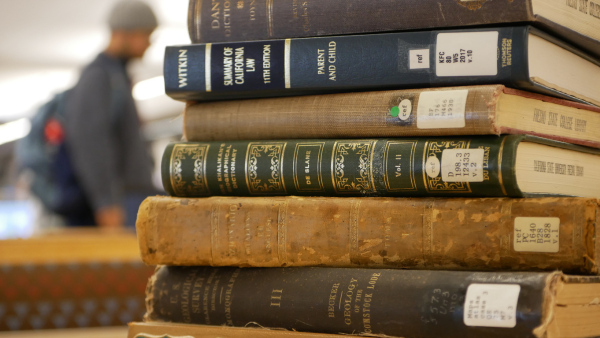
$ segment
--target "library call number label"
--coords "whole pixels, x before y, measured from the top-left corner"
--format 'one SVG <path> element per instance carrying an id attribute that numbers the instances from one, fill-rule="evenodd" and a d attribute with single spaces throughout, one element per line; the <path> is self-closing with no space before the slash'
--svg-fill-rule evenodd
<path id="1" fill-rule="evenodd" d="M 475 283 L 468 286 L 464 307 L 463 320 L 466 326 L 497 327 L 511 328 L 516 326 L 516 321 L 517 307 L 520 290 L 520 285 L 516 284 L 483 284 Z"/>
<path id="2" fill-rule="evenodd" d="M 516 217 L 514 224 L 514 250 L 521 252 L 540 252 L 555 253 L 559 252 L 559 235 L 560 219 L 557 217 Z"/>

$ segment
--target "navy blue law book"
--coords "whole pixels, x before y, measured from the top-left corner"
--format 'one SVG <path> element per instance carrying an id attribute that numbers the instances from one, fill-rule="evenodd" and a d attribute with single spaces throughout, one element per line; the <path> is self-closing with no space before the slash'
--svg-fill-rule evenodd
<path id="1" fill-rule="evenodd" d="M 164 68 L 166 93 L 174 99 L 202 101 L 245 98 L 286 96 L 394 88 L 440 87 L 462 85 L 500 84 L 592 104 L 600 105 L 600 65 L 598 61 L 569 45 L 530 26 L 424 31 L 363 35 L 304 38 L 261 41 L 210 43 L 167 47 Z"/>

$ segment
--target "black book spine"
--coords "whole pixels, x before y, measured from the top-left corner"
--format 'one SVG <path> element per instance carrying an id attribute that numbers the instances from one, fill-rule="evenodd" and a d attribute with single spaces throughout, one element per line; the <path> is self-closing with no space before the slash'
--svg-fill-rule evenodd
<path id="1" fill-rule="evenodd" d="M 248 325 L 308 332 L 386 335 L 402 337 L 460 338 L 469 337 L 535 337 L 532 331 L 543 323 L 544 289 L 552 274 L 544 273 L 497 273 L 368 269 L 306 268 L 223 268 L 201 267 L 161 267 L 151 280 L 147 295 L 147 320 L 198 324 L 221 325 L 244 327 Z M 507 289 L 517 299 L 500 306 L 485 290 L 498 287 Z M 473 323 L 473 319 L 487 319 L 487 324 Z M 476 284 L 483 292 L 471 289 Z"/>
<path id="2" fill-rule="evenodd" d="M 431 31 L 260 41 L 215 43 L 167 47 L 164 68 L 166 93 L 177 100 L 209 100 L 296 95 L 372 89 L 489 84 L 504 84 L 517 87 L 529 81 L 527 62 L 527 40 L 529 26 L 443 31 Z"/>
<path id="3" fill-rule="evenodd" d="M 264 0 L 227 1 L 216 0 L 190 0 L 189 19 L 188 24 L 191 40 L 195 43 L 203 43 L 233 41 L 242 41 L 353 34 L 424 29 L 435 27 L 449 27 L 534 21 L 529 0 L 469 1 L 407 0 L 400 1 L 394 0 Z"/>

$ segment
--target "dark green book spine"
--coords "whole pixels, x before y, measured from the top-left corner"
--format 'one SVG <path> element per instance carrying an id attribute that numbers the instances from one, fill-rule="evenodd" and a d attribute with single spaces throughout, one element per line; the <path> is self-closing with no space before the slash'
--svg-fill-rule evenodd
<path id="1" fill-rule="evenodd" d="M 365 269 L 317 268 L 240 268 L 182 267 L 161 267 L 151 280 L 147 293 L 147 320 L 198 324 L 223 325 L 244 327 L 248 325 L 309 332 L 383 335 L 402 337 L 440 338 L 489 337 L 535 337 L 532 331 L 543 323 L 544 289 L 553 273 L 499 273 Z M 477 298 L 468 293 L 477 292 L 469 287 L 475 284 L 484 288 L 508 288 L 516 291 L 517 297 L 512 304 L 506 304 L 500 312 L 499 306 L 482 294 Z M 473 326 L 470 320 L 481 315 L 508 324 L 503 327 L 491 327 Z"/>
<path id="2" fill-rule="evenodd" d="M 522 195 L 516 184 L 514 166 L 516 146 L 524 137 L 518 135 L 495 137 L 387 139 L 245 141 L 190 143 L 174 143 L 167 146 L 162 161 L 162 176 L 164 188 L 171 196 L 196 197 L 216 195 L 231 196 L 263 196 L 286 195 L 330 196 L 480 196 L 485 197 Z"/>

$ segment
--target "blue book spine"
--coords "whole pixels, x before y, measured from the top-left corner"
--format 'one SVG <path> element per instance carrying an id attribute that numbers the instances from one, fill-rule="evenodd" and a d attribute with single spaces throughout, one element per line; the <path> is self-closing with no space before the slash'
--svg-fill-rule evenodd
<path id="1" fill-rule="evenodd" d="M 488 84 L 501 84 L 523 88 L 529 83 L 527 67 L 527 42 L 530 26 L 393 33 L 242 42 L 210 43 L 167 47 L 164 68 L 166 91 L 173 98 L 183 100 L 211 100 L 284 96 L 395 88 L 409 88 Z"/>

